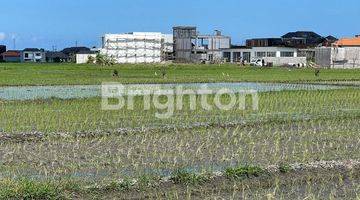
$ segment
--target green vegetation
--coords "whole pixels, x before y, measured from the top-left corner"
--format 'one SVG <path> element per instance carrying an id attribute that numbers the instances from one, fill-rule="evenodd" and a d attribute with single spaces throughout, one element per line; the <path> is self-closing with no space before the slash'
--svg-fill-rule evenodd
<path id="1" fill-rule="evenodd" d="M 215 124 L 224 123 L 261 122 L 297 120 L 340 117 L 344 115 L 355 116 L 360 113 L 360 91 L 357 89 L 346 89 L 342 90 L 320 91 L 292 91 L 259 93 L 259 110 L 254 112 L 251 108 L 251 97 L 248 95 L 247 104 L 248 106 L 246 110 L 236 109 L 229 111 L 218 110 L 212 103 L 214 109 L 210 111 L 204 110 L 200 105 L 200 98 L 198 101 L 196 110 L 190 110 L 189 98 L 184 98 L 184 110 L 174 110 L 173 118 L 165 119 L 159 119 L 155 117 L 155 113 L 164 113 L 164 110 L 157 110 L 153 107 L 147 111 L 143 110 L 144 105 L 142 97 L 135 98 L 134 109 L 129 112 L 126 108 L 116 111 L 107 111 L 101 110 L 101 98 L 65 100 L 55 99 L 28 101 L 5 101 L 0 103 L 0 130 L 8 133 L 17 132 L 39 131 L 44 133 L 61 132 L 91 132 L 98 131 L 114 132 L 121 128 L 144 128 L 148 127 L 157 128 L 167 126 L 173 126 L 176 128 L 187 128 L 200 123 Z M 228 97 L 223 96 L 223 102 L 229 101 Z M 209 96 L 209 103 L 214 102 Z"/>
<path id="2" fill-rule="evenodd" d="M 237 179 L 246 177 L 248 178 L 253 176 L 257 177 L 261 175 L 264 171 L 261 167 L 255 166 L 243 166 L 245 167 L 231 168 L 226 169 L 226 176 L 230 178 L 237 178 Z"/>
<path id="3" fill-rule="evenodd" d="M 283 173 L 288 173 L 291 169 L 289 165 L 285 164 L 280 164 L 279 169 L 280 172 Z"/>
<path id="4" fill-rule="evenodd" d="M 157 119 L 154 114 L 166 112 L 154 108 L 144 111 L 142 97 L 135 97 L 134 110 L 101 111 L 101 98 L 63 100 L 54 98 L 43 100 L 15 101 L 0 101 L 0 199 L 188 199 L 192 198 L 253 199 L 337 199 L 359 199 L 360 167 L 313 168 L 317 170 L 302 170 L 303 164 L 321 161 L 345 162 L 345 166 L 360 159 L 360 90 L 354 87 L 332 90 L 264 92 L 259 94 L 259 110 L 251 110 L 251 96 L 246 97 L 247 109 L 220 110 L 216 108 L 210 111 L 202 109 L 198 97 L 196 110 L 189 109 L 189 98 L 184 98 L 184 109 L 175 111 L 170 119 Z M 285 69 L 277 68 L 267 69 L 245 68 L 233 65 L 173 65 L 166 68 L 160 65 L 118 65 L 110 67 L 90 65 L 68 65 L 0 64 L 0 85 L 32 85 L 99 84 L 103 81 L 117 81 L 128 83 L 265 81 L 274 82 L 323 82 L 347 84 L 359 81 L 360 70 L 322 70 L 318 79 L 312 69 Z M 229 102 L 230 97 L 225 95 L 220 99 L 224 103 Z M 272 165 L 277 173 L 268 173 Z M 212 107 L 214 96 L 207 99 Z"/>
<path id="5" fill-rule="evenodd" d="M 207 175 L 200 175 L 192 173 L 190 173 L 185 170 L 176 170 L 172 175 L 170 180 L 172 181 L 176 184 L 180 184 L 191 185 L 200 184 L 205 182 L 209 180 L 208 179 L 206 176 Z"/>
<path id="6" fill-rule="evenodd" d="M 296 82 L 343 81 L 347 80 L 360 81 L 360 70 L 343 70 L 327 69 L 321 70 L 319 77 L 316 78 L 314 69 L 299 69 L 277 68 L 262 68 L 242 67 L 235 65 L 189 65 L 173 64 L 169 65 L 165 72 L 163 65 L 118 65 L 112 66 L 86 65 L 64 64 L 22 64 L 0 63 L 0 86 L 29 85 L 97 85 L 103 82 L 140 83 L 174 83 L 197 82 L 237 82 L 244 81 L 267 82 Z M 112 76 L 114 70 L 118 70 L 120 77 Z"/>
<path id="7" fill-rule="evenodd" d="M 43 182 L 35 181 L 27 179 L 17 180 L 16 181 L 8 179 L 4 179 L 0 181 L 0 199 L 61 199 L 66 198 L 62 195 L 67 188 L 61 188 L 62 184 L 51 182 Z M 68 187 L 69 185 L 65 186 Z"/>

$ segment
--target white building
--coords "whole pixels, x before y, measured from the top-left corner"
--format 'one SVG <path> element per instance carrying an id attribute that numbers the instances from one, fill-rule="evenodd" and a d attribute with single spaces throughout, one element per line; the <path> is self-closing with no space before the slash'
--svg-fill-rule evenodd
<path id="1" fill-rule="evenodd" d="M 22 51 L 21 52 L 20 56 L 21 62 L 46 62 L 46 54 L 44 50 L 43 49 L 31 48 L 27 48 Z"/>
<path id="2" fill-rule="evenodd" d="M 316 64 L 322 67 L 339 68 L 349 69 L 354 68 L 360 68 L 360 36 L 356 36 L 353 38 L 344 38 L 334 43 L 332 47 L 324 47 L 316 48 L 315 53 L 315 60 Z"/>
<path id="3" fill-rule="evenodd" d="M 296 48 L 284 47 L 254 47 L 250 48 L 235 48 L 223 50 L 224 58 L 227 62 L 240 62 L 243 60 L 247 62 L 256 59 L 263 59 L 265 63 L 271 63 L 276 66 L 287 65 L 297 65 L 306 66 L 307 61 L 305 56 L 298 56 L 298 51 Z"/>
<path id="4" fill-rule="evenodd" d="M 94 61 L 96 59 L 96 55 L 98 54 L 94 53 L 77 53 L 76 56 L 76 64 L 84 64 L 88 63 L 90 57 L 93 58 Z"/>
<path id="5" fill-rule="evenodd" d="M 173 51 L 173 35 L 167 35 L 156 32 L 133 32 L 135 33 L 117 34 L 105 34 L 102 41 L 102 48 L 100 51 L 100 53 L 108 56 L 113 58 L 118 63 L 158 63 L 166 60 Z"/>

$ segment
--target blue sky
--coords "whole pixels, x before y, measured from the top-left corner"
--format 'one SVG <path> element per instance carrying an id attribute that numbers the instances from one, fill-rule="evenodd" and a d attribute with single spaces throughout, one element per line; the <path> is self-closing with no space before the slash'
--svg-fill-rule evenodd
<path id="1" fill-rule="evenodd" d="M 332 34 L 337 37 L 353 36 L 360 33 L 360 0 L 258 0 L 254 1 L 248 0 L 100 0 L 12 0 L 1 2 L 0 21 L 0 44 L 5 44 L 12 48 L 14 37 L 16 41 L 16 48 L 21 49 L 27 47 L 39 47 L 51 49 L 54 44 L 59 49 L 69 46 L 74 46 L 77 40 L 78 45 L 93 46 L 100 46 L 100 36 L 106 33 L 115 33 L 139 31 L 152 31 L 170 33 L 173 25 L 196 25 L 201 33 L 211 33 L 216 29 L 222 30 L 224 34 L 232 36 L 234 43 L 242 44 L 247 38 L 260 37 L 278 37 L 290 31 L 303 30 L 311 30 L 325 36 Z"/>

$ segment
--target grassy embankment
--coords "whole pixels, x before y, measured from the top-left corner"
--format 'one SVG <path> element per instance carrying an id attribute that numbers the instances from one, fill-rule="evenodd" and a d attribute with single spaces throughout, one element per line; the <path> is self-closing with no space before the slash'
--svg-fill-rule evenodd
<path id="1" fill-rule="evenodd" d="M 235 65 L 186 65 L 174 64 L 166 66 L 166 78 L 164 79 L 161 74 L 161 69 L 164 65 L 118 65 L 111 67 L 104 67 L 92 65 L 60 64 L 22 64 L 0 63 L 0 86 L 31 85 L 97 85 L 103 82 L 140 83 L 176 83 L 199 82 L 238 82 L 242 81 L 253 82 L 308 82 L 331 81 L 360 81 L 360 70 L 325 69 L 321 70 L 320 77 L 315 77 L 313 69 L 304 69 L 270 68 L 242 67 Z M 115 69 L 119 72 L 119 77 L 114 78 L 112 74 Z"/>

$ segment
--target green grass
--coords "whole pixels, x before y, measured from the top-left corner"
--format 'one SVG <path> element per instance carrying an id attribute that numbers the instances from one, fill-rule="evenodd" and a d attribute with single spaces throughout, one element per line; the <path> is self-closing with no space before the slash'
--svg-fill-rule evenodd
<path id="1" fill-rule="evenodd" d="M 21 140 L 22 135 L 17 135 L 11 141 L 0 143 L 0 151 L 12 153 L 2 155 L 2 168 L 3 175 L 53 177 L 72 176 L 88 179 L 105 180 L 110 177 L 116 179 L 128 176 L 159 175 L 170 174 L 176 170 L 189 168 L 199 172 L 246 165 L 265 166 L 282 163 L 309 162 L 319 160 L 359 159 L 359 141 L 360 93 L 358 89 L 343 89 L 345 90 L 274 92 L 260 94 L 260 110 L 255 112 L 250 110 L 243 111 L 233 110 L 228 112 L 218 111 L 204 111 L 199 108 L 195 111 L 187 109 L 177 112 L 174 117 L 164 121 L 154 118 L 155 109 L 144 112 L 140 106 L 135 106 L 136 109 L 130 112 L 126 110 L 106 112 L 100 110 L 100 99 L 62 100 L 55 99 L 32 101 L 11 101 L 2 103 L 0 115 L 2 130 L 10 134 L 16 133 L 42 131 L 49 136 L 33 141 Z M 143 128 L 159 125 L 158 129 L 141 132 L 129 132 L 125 134 L 102 134 L 118 128 L 138 127 Z M 72 133 L 82 131 L 82 137 L 74 137 L 70 134 L 63 137 L 53 137 L 53 133 L 65 131 Z M 212 126 L 195 127 L 190 126 L 200 122 L 214 123 Z M 225 125 L 230 122 L 238 122 L 245 119 L 246 124 Z M 94 134 L 88 134 L 95 130 L 100 130 Z M 169 129 L 166 125 L 175 126 Z"/>
<path id="2" fill-rule="evenodd" d="M 322 160 L 359 160 L 360 142 L 360 89 L 345 89 L 322 91 L 292 91 L 259 93 L 260 103 L 258 111 L 252 111 L 249 106 L 246 110 L 223 111 L 216 109 L 209 112 L 198 107 L 193 111 L 187 106 L 182 110 L 174 112 L 174 117 L 164 120 L 160 120 L 154 117 L 156 112 L 163 112 L 152 108 L 148 111 L 143 111 L 141 98 L 136 98 L 134 110 L 104 111 L 100 108 L 101 102 L 99 98 L 64 100 L 56 99 L 25 101 L 0 101 L 0 133 L 0 149 L 0 199 L 120 199 L 124 198 L 185 199 L 193 198 L 258 199 L 264 198 L 289 199 L 360 198 L 358 169 L 345 173 L 336 171 L 323 174 L 298 174 L 292 171 L 287 164 L 312 162 Z M 261 81 L 272 82 L 335 82 L 360 81 L 360 70 L 322 70 L 319 78 L 315 77 L 312 69 L 294 69 L 274 68 L 268 69 L 244 68 L 233 65 L 173 65 L 168 69 L 166 80 L 159 76 L 161 65 L 120 65 L 112 67 L 102 67 L 89 65 L 9 64 L 0 63 L 0 85 L 44 85 L 99 84 L 104 81 L 117 81 L 125 83 L 205 82 Z M 279 177 L 263 177 L 263 169 L 271 165 L 279 165 Z M 226 178 L 212 182 L 203 174 L 210 174 L 215 171 L 224 171 Z M 160 180 L 164 176 L 169 178 L 175 185 L 161 185 Z M 110 75 L 114 69 L 119 71 L 120 78 L 114 78 Z M 120 128 L 127 128 L 133 132 L 115 132 Z M 134 189 L 134 177 L 138 179 L 137 185 Z M 53 134 L 67 132 L 60 137 Z M 23 133 L 35 133 L 27 137 Z M 228 101 L 228 97 L 223 97 L 222 101 Z M 251 103 L 248 97 L 247 104 Z"/>
<path id="3" fill-rule="evenodd" d="M 97 85 L 103 82 L 140 83 L 174 83 L 197 82 L 237 82 L 241 81 L 272 82 L 298 82 L 321 81 L 343 81 L 347 80 L 360 81 L 360 70 L 322 69 L 319 77 L 315 77 L 313 69 L 300 69 L 274 68 L 261 68 L 242 67 L 235 65 L 226 64 L 222 65 L 188 65 L 174 64 L 167 66 L 167 77 L 163 79 L 160 72 L 163 66 L 151 64 L 145 65 L 118 65 L 111 67 L 104 67 L 93 65 L 59 64 L 36 64 L 0 63 L 0 86 L 35 85 Z M 119 78 L 111 77 L 114 70 L 119 71 Z"/>
<path id="4" fill-rule="evenodd" d="M 60 132 L 110 131 L 111 132 L 117 129 L 122 128 L 162 127 L 168 125 L 177 127 L 190 126 L 196 123 L 215 123 L 238 122 L 241 120 L 257 122 L 265 122 L 271 120 L 304 119 L 307 117 L 317 118 L 323 116 L 339 116 L 348 112 L 352 114 L 360 113 L 360 90 L 356 89 L 347 89 L 343 90 L 319 91 L 295 91 L 259 93 L 259 111 L 251 111 L 251 98 L 249 96 L 247 102 L 248 108 L 244 111 L 239 109 L 235 109 L 228 111 L 222 111 L 213 106 L 214 110 L 208 111 L 201 108 L 199 97 L 196 110 L 190 110 L 188 100 L 188 98 L 184 98 L 184 110 L 175 110 L 172 117 L 168 119 L 159 119 L 155 117 L 155 113 L 164 113 L 164 110 L 158 110 L 153 107 L 148 111 L 143 111 L 143 99 L 139 97 L 135 99 L 135 103 L 134 110 L 129 110 L 125 108 L 117 111 L 107 111 L 101 110 L 101 98 L 65 100 L 56 99 L 27 101 L 5 101 L 0 103 L 0 130 L 8 133 L 19 132 L 40 131 L 45 133 Z M 223 100 L 225 103 L 228 99 L 223 95 Z M 214 101 L 209 97 L 209 103 Z"/>
<path id="5" fill-rule="evenodd" d="M 172 175 L 170 180 L 174 182 L 173 183 L 177 184 L 194 185 L 203 183 L 207 181 L 208 181 L 208 177 L 205 175 L 201 175 L 193 173 L 191 173 L 185 170 L 179 169 L 180 170 L 176 170 Z"/>
<path id="6" fill-rule="evenodd" d="M 226 169 L 226 176 L 229 178 L 233 178 L 237 179 L 247 177 L 249 178 L 254 176 L 257 177 L 261 175 L 264 171 L 261 167 L 255 166 L 243 166 L 235 168 L 230 168 Z"/>
<path id="7" fill-rule="evenodd" d="M 63 195 L 65 188 L 60 188 L 60 185 L 56 184 L 57 183 L 47 181 L 47 182 L 29 180 L 29 179 L 14 180 L 8 179 L 2 179 L 0 182 L 0 199 L 22 199 L 26 200 L 37 199 L 61 199 L 65 198 Z"/>

